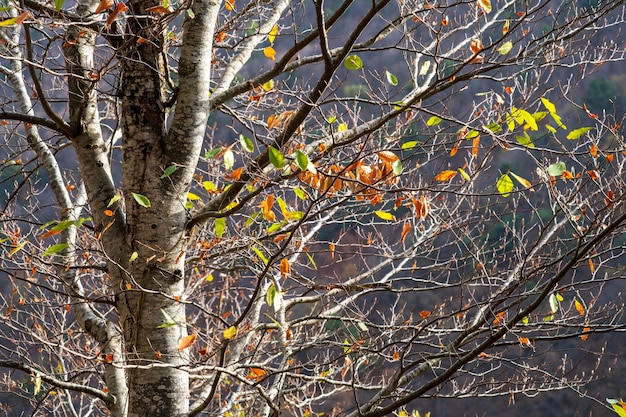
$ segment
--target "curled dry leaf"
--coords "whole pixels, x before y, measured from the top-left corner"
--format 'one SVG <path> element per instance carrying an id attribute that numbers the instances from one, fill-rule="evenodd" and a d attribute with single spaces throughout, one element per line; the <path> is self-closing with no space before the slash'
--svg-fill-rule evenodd
<path id="1" fill-rule="evenodd" d="M 192 334 L 185 336 L 180 339 L 177 346 L 178 351 L 181 351 L 189 347 L 196 341 L 197 335 L 195 334 Z"/>
<path id="2" fill-rule="evenodd" d="M 471 40 L 470 45 L 470 49 L 473 54 L 476 54 L 480 52 L 483 48 L 482 42 L 479 39 L 475 38 Z"/>

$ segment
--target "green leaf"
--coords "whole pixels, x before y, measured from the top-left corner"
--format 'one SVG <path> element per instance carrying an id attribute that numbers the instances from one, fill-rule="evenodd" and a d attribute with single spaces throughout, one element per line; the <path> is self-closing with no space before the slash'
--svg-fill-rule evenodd
<path id="1" fill-rule="evenodd" d="M 162 176 L 161 174 L 160 178 L 162 179 L 166 178 L 173 174 L 179 167 L 175 165 L 171 165 L 164 169 Z"/>
<path id="2" fill-rule="evenodd" d="M 500 54 L 504 55 L 508 54 L 511 50 L 513 46 L 513 44 L 511 41 L 507 41 L 501 46 L 497 50 Z"/>
<path id="3" fill-rule="evenodd" d="M 524 316 L 522 319 L 522 323 L 524 324 L 528 324 L 529 323 L 529 319 L 528 316 Z"/>
<path id="4" fill-rule="evenodd" d="M 226 227 L 226 222 L 224 217 L 219 217 L 221 218 L 215 218 L 214 221 L 214 231 L 217 238 L 221 238 L 223 235 L 225 231 Z"/>
<path id="5" fill-rule="evenodd" d="M 280 308 L 282 303 L 282 295 L 280 291 L 275 288 L 274 284 L 271 284 L 266 294 L 266 301 L 269 306 L 273 308 L 276 313 Z"/>
<path id="6" fill-rule="evenodd" d="M 49 256 L 57 253 L 63 250 L 68 247 L 68 243 L 60 243 L 51 246 L 44 251 L 44 256 Z"/>
<path id="7" fill-rule="evenodd" d="M 349 55 L 344 62 L 344 66 L 349 70 L 359 70 L 359 69 L 363 68 L 363 63 L 359 56 L 357 55 Z"/>
<path id="8" fill-rule="evenodd" d="M 558 162 L 553 164 L 548 167 L 547 171 L 550 176 L 556 177 L 562 175 L 565 170 L 566 172 L 566 164 L 563 162 Z"/>
<path id="9" fill-rule="evenodd" d="M 606 400 L 612 407 L 615 412 L 621 417 L 626 417 L 626 404 L 622 400 L 610 399 L 607 398 Z"/>
<path id="10" fill-rule="evenodd" d="M 418 145 L 418 141 L 408 141 L 404 143 L 403 143 L 401 147 L 401 149 L 406 150 L 410 150 L 417 146 Z"/>
<path id="11" fill-rule="evenodd" d="M 476 130 L 470 130 L 465 137 L 466 140 L 470 140 L 475 138 L 479 136 L 481 134 Z"/>
<path id="12" fill-rule="evenodd" d="M 545 316 L 543 319 L 544 322 L 549 322 L 554 320 L 554 315 L 547 315 L 549 316 Z"/>
<path id="13" fill-rule="evenodd" d="M 312 256 L 307 252 L 306 251 L 306 255 L 309 261 L 315 270 L 319 269 L 318 268 Z"/>
<path id="14" fill-rule="evenodd" d="M 398 159 L 392 163 L 392 169 L 395 175 L 399 175 L 401 174 L 403 169 L 401 160 Z"/>
<path id="15" fill-rule="evenodd" d="M 206 154 L 204 155 L 205 159 L 213 159 L 222 151 L 222 147 L 218 147 L 204 153 Z"/>
<path id="16" fill-rule="evenodd" d="M 295 195 L 301 200 L 305 200 L 307 199 L 307 195 L 305 191 L 301 188 L 299 187 L 297 187 L 293 189 Z"/>
<path id="17" fill-rule="evenodd" d="M 129 258 L 129 262 L 131 263 L 135 261 L 138 257 L 138 252 L 136 251 L 134 251 Z"/>
<path id="18" fill-rule="evenodd" d="M 387 212 L 381 211 L 375 211 L 374 213 L 379 217 L 384 220 L 389 221 L 393 221 L 395 220 L 395 216 L 392 214 Z"/>
<path id="19" fill-rule="evenodd" d="M 463 168 L 458 168 L 458 171 L 463 178 L 467 181 L 471 181 L 471 178 Z"/>
<path id="20" fill-rule="evenodd" d="M 177 325 L 177 323 L 165 310 L 161 308 L 160 310 L 166 322 L 161 324 L 155 328 L 159 329 L 171 327 Z"/>
<path id="21" fill-rule="evenodd" d="M 132 193 L 132 195 L 135 200 L 139 205 L 144 207 L 147 208 L 151 207 L 151 204 L 149 198 L 141 194 L 136 193 Z"/>
<path id="22" fill-rule="evenodd" d="M 511 193 L 514 187 L 513 181 L 512 180 L 508 174 L 504 174 L 497 180 L 496 185 L 497 191 L 504 197 L 508 197 Z"/>
<path id="23" fill-rule="evenodd" d="M 50 229 L 51 231 L 60 232 L 61 232 L 76 224 L 76 222 L 72 220 L 65 220 L 58 223 Z"/>
<path id="24" fill-rule="evenodd" d="M 575 140 L 579 138 L 585 134 L 586 133 L 593 129 L 593 127 L 583 127 L 570 131 L 568 134 L 566 138 L 569 140 Z"/>
<path id="25" fill-rule="evenodd" d="M 489 125 L 485 126 L 485 128 L 494 133 L 498 133 L 503 131 L 503 129 L 501 125 L 497 123 L 493 122 L 495 123 L 490 123 Z"/>
<path id="26" fill-rule="evenodd" d="M 224 166 L 226 170 L 229 170 L 233 168 L 235 161 L 234 152 L 233 154 L 232 150 L 229 149 L 224 153 L 223 158 Z"/>
<path id="27" fill-rule="evenodd" d="M 551 294 L 549 298 L 549 303 L 551 311 L 551 314 L 558 312 L 559 308 L 559 302 L 555 294 Z"/>
<path id="28" fill-rule="evenodd" d="M 431 116 L 426 123 L 429 127 L 435 126 L 439 124 L 442 120 L 443 119 L 437 116 Z"/>
<path id="29" fill-rule="evenodd" d="M 263 263 L 267 265 L 268 264 L 268 260 L 261 250 L 254 246 L 251 247 L 251 248 L 261 260 Z"/>
<path id="30" fill-rule="evenodd" d="M 523 132 L 523 136 L 516 135 L 516 139 L 519 144 L 531 148 L 535 148 L 535 146 L 527 132 Z"/>
<path id="31" fill-rule="evenodd" d="M 191 8 L 187 8 L 189 9 L 186 9 L 186 11 L 190 19 L 194 19 L 195 18 L 195 14 Z"/>
<path id="32" fill-rule="evenodd" d="M 386 79 L 389 84 L 393 86 L 397 86 L 398 84 L 398 80 L 396 76 L 390 72 L 389 71 L 385 71 L 385 73 Z"/>
<path id="33" fill-rule="evenodd" d="M 302 152 L 298 149 L 295 154 L 295 159 L 297 164 L 299 168 L 303 171 L 307 170 L 308 167 L 310 162 L 307 155 Z"/>
<path id="34" fill-rule="evenodd" d="M 60 11 L 62 8 L 65 2 L 65 0 L 55 0 L 54 3 L 55 9 L 56 11 Z"/>
<path id="35" fill-rule="evenodd" d="M 248 137 L 242 134 L 239 135 L 239 140 L 244 150 L 250 153 L 254 152 L 254 145 L 251 139 Z"/>
<path id="36" fill-rule="evenodd" d="M 269 159 L 273 166 L 277 168 L 278 169 L 282 169 L 284 165 L 284 157 L 280 151 L 272 146 L 268 147 Z"/>
<path id="37" fill-rule="evenodd" d="M 120 194 L 115 194 L 110 200 L 108 204 L 107 203 L 107 208 L 108 208 L 116 202 L 121 198 Z"/>

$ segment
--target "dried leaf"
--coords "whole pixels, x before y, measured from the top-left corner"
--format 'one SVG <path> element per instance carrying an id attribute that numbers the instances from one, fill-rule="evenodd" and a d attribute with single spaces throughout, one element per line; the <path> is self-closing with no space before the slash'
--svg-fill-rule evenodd
<path id="1" fill-rule="evenodd" d="M 178 342 L 177 348 L 179 352 L 189 347 L 196 341 L 197 335 L 195 334 L 191 334 L 181 338 Z"/>
<path id="2" fill-rule="evenodd" d="M 479 39 L 475 38 L 471 40 L 470 45 L 470 49 L 473 54 L 476 54 L 480 52 L 483 48 L 482 42 Z"/>
<path id="3" fill-rule="evenodd" d="M 436 175 L 434 178 L 435 181 L 448 181 L 455 177 L 457 173 L 457 171 L 453 170 L 445 170 Z"/>
<path id="4" fill-rule="evenodd" d="M 431 314 L 431 312 L 427 310 L 423 310 L 419 312 L 419 316 L 423 319 L 427 319 Z"/>
<path id="5" fill-rule="evenodd" d="M 482 9 L 485 13 L 490 13 L 492 10 L 492 8 L 490 0 L 478 0 L 478 7 Z"/>
<path id="6" fill-rule="evenodd" d="M 402 229 L 401 237 L 400 242 L 404 242 L 405 239 L 408 234 L 411 230 L 411 225 L 409 222 L 405 222 Z"/>

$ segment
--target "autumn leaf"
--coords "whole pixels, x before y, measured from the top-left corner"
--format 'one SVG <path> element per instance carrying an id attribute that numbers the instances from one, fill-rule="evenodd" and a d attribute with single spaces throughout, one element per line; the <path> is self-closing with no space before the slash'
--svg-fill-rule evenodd
<path id="1" fill-rule="evenodd" d="M 405 222 L 402 229 L 401 237 L 400 242 L 404 242 L 405 239 L 408 234 L 411 230 L 411 225 L 409 222 Z"/>
<path id="2" fill-rule="evenodd" d="M 598 171 L 594 170 L 589 170 L 587 173 L 590 178 L 594 180 L 600 179 L 599 178 L 599 176 Z"/>
<path id="3" fill-rule="evenodd" d="M 448 181 L 455 177 L 457 173 L 457 171 L 453 170 L 445 170 L 436 175 L 434 178 L 435 181 Z"/>
<path id="4" fill-rule="evenodd" d="M 283 258 L 280 263 L 280 272 L 282 277 L 285 278 L 289 276 L 291 270 L 290 265 L 290 264 L 287 258 Z"/>
<path id="5" fill-rule="evenodd" d="M 415 209 L 415 216 L 421 221 L 425 220 L 428 215 L 429 211 L 429 206 L 428 202 L 422 194 L 419 199 L 415 198 L 412 199 L 413 204 Z"/>
<path id="6" fill-rule="evenodd" d="M 588 332 L 592 331 L 591 330 L 591 328 L 587 327 L 586 326 L 583 330 L 584 333 L 588 333 L 587 334 L 583 334 L 580 336 L 581 340 L 585 341 L 587 340 L 589 336 Z"/>
<path id="7" fill-rule="evenodd" d="M 506 313 L 505 311 L 502 311 L 498 313 L 493 321 L 493 325 L 497 325 L 501 323 L 505 317 Z"/>
<path id="8" fill-rule="evenodd" d="M 274 25 L 270 31 L 268 35 L 268 40 L 272 46 L 274 43 L 274 41 L 278 33 L 278 29 L 279 29 L 277 25 Z"/>
<path id="9" fill-rule="evenodd" d="M 529 338 L 520 336 L 519 338 L 518 336 L 519 343 L 524 346 L 532 347 L 532 343 Z"/>
<path id="10" fill-rule="evenodd" d="M 423 319 L 427 319 L 431 314 L 431 312 L 427 310 L 423 310 L 419 312 L 419 316 Z"/>
<path id="11" fill-rule="evenodd" d="M 257 382 L 259 382 L 267 375 L 267 371 L 264 370 L 260 368 L 258 368 L 252 367 L 254 368 L 250 368 L 250 373 L 245 377 L 248 379 L 253 379 Z"/>
<path id="12" fill-rule="evenodd" d="M 235 8 L 235 0 L 226 0 L 225 2 L 225 6 L 226 10 L 231 11 L 233 11 Z"/>
<path id="13" fill-rule="evenodd" d="M 191 334 L 181 338 L 178 342 L 177 348 L 179 352 L 189 347 L 196 341 L 197 335 L 195 334 Z"/>
<path id="14" fill-rule="evenodd" d="M 582 316 L 586 315 L 585 314 L 585 309 L 583 305 L 578 300 L 574 300 L 574 305 L 577 312 Z"/>
<path id="15" fill-rule="evenodd" d="M 375 211 L 374 213 L 379 217 L 384 220 L 391 221 L 395 220 L 395 216 L 392 214 L 387 212 L 381 211 Z"/>
<path id="16" fill-rule="evenodd" d="M 243 171 L 243 167 L 239 167 L 231 172 L 231 173 L 225 176 L 225 179 L 231 181 L 235 181 L 239 180 Z"/>
<path id="17" fill-rule="evenodd" d="M 598 154 L 598 149 L 596 145 L 594 144 L 593 143 L 590 147 L 589 151 L 591 156 L 594 158 L 597 158 Z"/>
<path id="18" fill-rule="evenodd" d="M 522 177 L 512 172 L 510 172 L 510 175 L 520 184 L 524 187 L 529 189 L 532 191 L 534 191 L 532 187 L 530 186 L 532 185 L 529 181 Z"/>
<path id="19" fill-rule="evenodd" d="M 264 52 L 265 57 L 270 58 L 273 62 L 276 58 L 276 52 L 273 47 L 270 46 L 263 49 L 263 54 Z"/>
<path id="20" fill-rule="evenodd" d="M 146 11 L 149 12 L 163 14 L 169 14 L 174 12 L 174 11 L 173 7 L 168 5 L 169 6 L 165 7 L 162 5 L 158 5 L 147 8 Z"/>
<path id="21" fill-rule="evenodd" d="M 473 54 L 476 54 L 480 52 L 483 48 L 482 42 L 479 39 L 475 38 L 471 40 L 470 45 L 470 49 Z"/>
<path id="22" fill-rule="evenodd" d="M 269 194 L 259 205 L 263 212 L 263 218 L 271 222 L 275 222 L 275 215 L 272 210 L 273 205 L 274 201 L 274 196 L 273 194 Z"/>
<path id="23" fill-rule="evenodd" d="M 485 13 L 490 13 L 492 10 L 491 1 L 489 0 L 478 0 L 477 3 L 478 3 L 478 7 L 482 9 Z"/>
<path id="24" fill-rule="evenodd" d="M 224 339 L 228 340 L 234 338 L 237 334 L 237 329 L 235 326 L 231 326 L 223 331 L 223 333 Z"/>

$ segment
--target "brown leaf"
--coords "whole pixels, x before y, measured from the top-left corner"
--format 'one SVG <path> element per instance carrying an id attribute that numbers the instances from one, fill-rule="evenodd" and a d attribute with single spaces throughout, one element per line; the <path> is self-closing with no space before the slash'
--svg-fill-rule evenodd
<path id="1" fill-rule="evenodd" d="M 94 12 L 94 14 L 98 14 L 110 9 L 115 5 L 114 0 L 100 0 L 100 1 Z"/>
<path id="2" fill-rule="evenodd" d="M 189 347 L 196 341 L 197 335 L 195 334 L 191 334 L 181 338 L 178 342 L 177 348 L 179 352 Z"/>
<path id="3" fill-rule="evenodd" d="M 471 40 L 470 45 L 470 49 L 473 54 L 476 54 L 480 52 L 483 48 L 482 42 L 479 39 L 475 38 Z"/>

